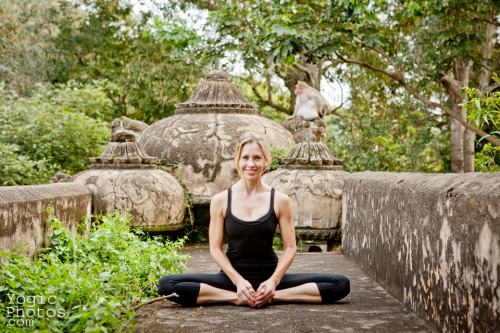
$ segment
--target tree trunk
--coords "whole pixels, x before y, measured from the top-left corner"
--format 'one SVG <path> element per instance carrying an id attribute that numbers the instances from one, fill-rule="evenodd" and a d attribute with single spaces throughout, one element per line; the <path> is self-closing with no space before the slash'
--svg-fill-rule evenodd
<path id="1" fill-rule="evenodd" d="M 472 172 L 474 164 L 474 145 L 475 133 L 465 129 L 458 121 L 450 117 L 451 145 L 452 154 L 451 155 L 451 171 L 459 173 L 466 172 Z M 460 105 L 465 102 L 462 91 L 462 87 L 468 85 L 472 63 L 465 64 L 461 61 L 457 61 L 455 68 L 456 79 L 453 74 L 444 75 L 441 80 L 450 97 L 451 109 L 464 120 L 466 117 L 466 113 Z"/>
<path id="2" fill-rule="evenodd" d="M 463 162 L 464 160 L 463 172 L 474 172 L 475 139 L 475 134 L 474 132 L 464 128 L 463 147 L 463 155 L 464 153 Z M 467 103 L 467 95 L 462 92 L 462 88 L 469 85 L 469 81 L 472 67 L 472 61 L 466 64 L 461 61 L 457 61 L 455 68 L 456 73 L 458 80 L 460 84 L 461 99 L 460 103 Z M 458 106 L 461 110 L 462 119 L 466 119 L 467 113 L 460 105 Z"/>

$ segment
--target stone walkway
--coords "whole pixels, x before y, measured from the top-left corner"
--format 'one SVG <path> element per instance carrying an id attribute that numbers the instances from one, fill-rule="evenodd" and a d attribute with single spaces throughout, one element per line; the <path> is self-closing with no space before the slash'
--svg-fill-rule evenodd
<path id="1" fill-rule="evenodd" d="M 275 332 L 311 332 L 437 332 L 422 319 L 406 308 L 375 282 L 364 274 L 354 263 L 341 254 L 333 253 L 298 253 L 289 271 L 290 273 L 309 272 L 319 272 L 343 274 L 351 279 L 351 293 L 344 300 L 332 305 L 310 304 L 289 304 L 273 305 L 260 309 L 227 305 L 214 305 L 191 308 L 184 308 L 171 302 L 163 301 L 145 307 L 135 316 L 136 332 Z M 188 262 L 188 272 L 197 273 L 217 273 L 219 269 L 210 257 L 208 245 L 186 247 L 185 250 L 191 257 Z"/>

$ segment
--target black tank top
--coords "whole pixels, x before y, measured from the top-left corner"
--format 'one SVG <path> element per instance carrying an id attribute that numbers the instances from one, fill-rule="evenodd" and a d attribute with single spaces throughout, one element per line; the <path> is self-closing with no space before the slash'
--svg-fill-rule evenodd
<path id="1" fill-rule="evenodd" d="M 265 280 L 273 274 L 277 265 L 278 258 L 273 248 L 273 238 L 278 222 L 274 209 L 274 199 L 275 189 L 272 187 L 271 194 L 270 207 L 268 212 L 259 219 L 252 221 L 245 221 L 238 218 L 231 213 L 231 186 L 228 189 L 228 200 L 226 214 L 224 220 L 224 225 L 226 233 L 228 237 L 228 247 L 226 254 L 232 265 L 244 278 L 250 281 L 261 280 Z"/>

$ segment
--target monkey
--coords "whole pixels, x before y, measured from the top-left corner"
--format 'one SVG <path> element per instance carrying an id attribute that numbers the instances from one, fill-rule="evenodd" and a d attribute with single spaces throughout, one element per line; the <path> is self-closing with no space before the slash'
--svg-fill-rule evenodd
<path id="1" fill-rule="evenodd" d="M 323 97 L 319 91 L 311 87 L 306 83 L 302 81 L 298 81 L 295 91 L 296 97 L 297 95 L 295 110 L 292 116 L 287 119 L 292 119 L 298 116 L 302 117 L 306 120 L 312 120 L 318 117 L 322 118 L 326 116 L 331 114 L 331 107 L 324 97 Z"/>

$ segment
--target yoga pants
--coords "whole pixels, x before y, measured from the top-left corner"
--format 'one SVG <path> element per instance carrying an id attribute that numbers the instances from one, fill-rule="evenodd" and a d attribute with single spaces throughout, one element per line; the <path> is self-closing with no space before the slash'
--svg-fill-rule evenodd
<path id="1" fill-rule="evenodd" d="M 216 274 L 182 274 L 170 275 L 162 277 L 159 282 L 158 291 L 160 295 L 168 295 L 175 293 L 180 296 L 169 299 L 185 306 L 195 306 L 200 288 L 200 282 L 218 288 L 237 292 L 236 287 L 223 271 Z M 317 284 L 322 299 L 322 303 L 328 304 L 341 299 L 348 295 L 350 291 L 350 282 L 348 278 L 342 275 L 314 273 L 299 273 L 297 274 L 285 274 L 276 289 L 277 290 L 286 289 L 313 282 Z M 256 291 L 259 286 L 264 280 L 258 281 L 249 281 Z"/>

